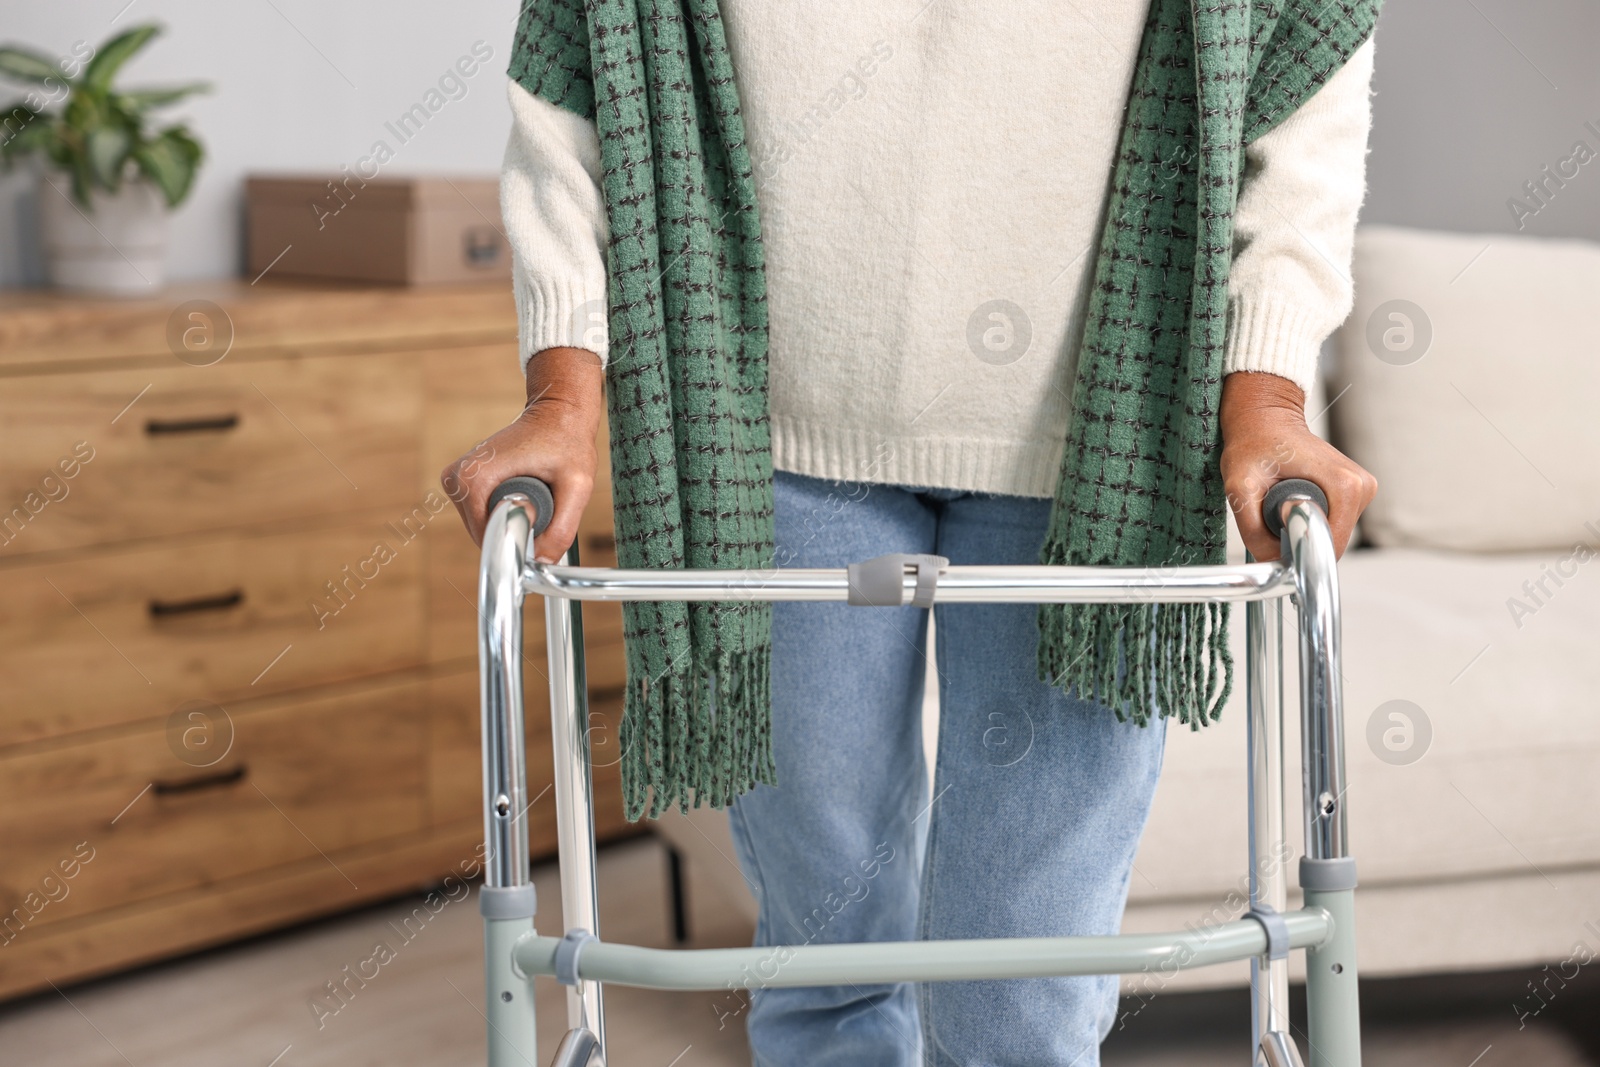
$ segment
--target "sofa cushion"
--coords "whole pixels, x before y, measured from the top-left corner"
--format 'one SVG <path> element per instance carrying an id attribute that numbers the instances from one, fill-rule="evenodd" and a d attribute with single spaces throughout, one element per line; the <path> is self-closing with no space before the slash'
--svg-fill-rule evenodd
<path id="1" fill-rule="evenodd" d="M 1567 550 L 1482 556 L 1412 549 L 1370 549 L 1349 553 L 1342 563 L 1343 687 L 1352 848 L 1366 886 L 1523 874 L 1600 867 L 1600 774 L 1600 718 L 1592 712 L 1600 681 L 1600 658 L 1593 655 L 1594 635 L 1600 632 L 1600 556 L 1561 565 Z M 1197 922 L 1222 895 L 1247 885 L 1244 656 L 1244 611 L 1235 611 L 1232 638 L 1238 676 L 1233 696 L 1217 724 L 1198 732 L 1171 727 L 1163 775 L 1129 888 L 1136 903 L 1193 900 Z M 1289 842 L 1297 854 L 1303 848 L 1294 611 L 1285 609 L 1285 696 Z M 1546 574 L 1567 571 L 1560 585 Z"/>
<path id="2" fill-rule="evenodd" d="M 1375 545 L 1501 551 L 1542 549 L 1600 542 L 1600 305 L 1600 244 L 1502 235 L 1472 236 L 1372 226 L 1359 231 L 1354 253 L 1355 311 L 1336 337 L 1332 383 L 1334 436 L 1338 445 L 1377 476 L 1381 491 L 1362 522 L 1363 538 Z"/>

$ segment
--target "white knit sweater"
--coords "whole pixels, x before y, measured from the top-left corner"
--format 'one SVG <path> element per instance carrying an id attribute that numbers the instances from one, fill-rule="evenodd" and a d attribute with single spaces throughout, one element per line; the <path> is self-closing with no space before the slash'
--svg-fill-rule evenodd
<path id="1" fill-rule="evenodd" d="M 1102 0 L 1092 6 L 1021 0 L 996 5 L 978 0 L 812 0 L 803 16 L 773 0 L 725 0 L 722 6 L 755 170 L 768 273 L 771 427 L 776 468 L 819 477 L 1049 497 L 1057 486 L 1080 336 L 1121 120 L 1149 0 Z M 1370 41 L 1297 112 L 1251 146 L 1238 210 L 1225 371 L 1271 371 L 1310 389 L 1321 343 L 1352 308 L 1351 260 L 1354 224 L 1363 195 L 1372 53 Z M 586 347 L 605 356 L 605 220 L 594 124 L 532 96 L 514 82 L 508 88 L 515 120 L 502 177 L 502 208 L 513 248 L 522 358 L 552 346 Z"/>

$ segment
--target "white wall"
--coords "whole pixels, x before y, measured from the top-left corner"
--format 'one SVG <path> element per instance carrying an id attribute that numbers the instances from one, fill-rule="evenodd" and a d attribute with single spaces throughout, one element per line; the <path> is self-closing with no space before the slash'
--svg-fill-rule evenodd
<path id="1" fill-rule="evenodd" d="M 1369 167 L 1369 194 L 1363 217 L 1366 221 L 1475 233 L 1518 232 L 1518 226 L 1506 203 L 1513 196 L 1528 202 L 1522 186 L 1570 155 L 1577 140 L 1600 152 L 1600 4 L 1585 0 L 1392 0 L 1386 4 L 1377 29 L 1374 120 Z M 1600 239 L 1600 158 L 1596 158 L 1547 198 L 1549 203 L 1525 221 L 1524 234 Z"/>
<path id="2" fill-rule="evenodd" d="M 122 84 L 133 86 L 200 80 L 212 82 L 215 91 L 164 113 L 188 119 L 209 152 L 196 187 L 173 220 L 168 268 L 173 279 L 232 275 L 242 270 L 242 181 L 248 172 L 331 171 L 369 154 L 376 139 L 387 139 L 396 156 L 382 173 L 494 174 L 498 169 L 509 124 L 504 75 L 519 4 L 514 0 L 130 0 L 76 0 L 35 3 L 6 0 L 0 40 L 67 55 L 77 40 L 96 45 L 117 31 L 145 21 L 160 21 L 168 30 L 124 68 Z M 0 180 L 0 285 L 35 284 L 43 281 L 32 225 L 34 194 L 32 177 L 18 172 Z M 414 138 L 402 146 L 384 126 L 421 99 L 480 40 L 493 54 L 465 83 L 465 96 L 447 101 Z"/>

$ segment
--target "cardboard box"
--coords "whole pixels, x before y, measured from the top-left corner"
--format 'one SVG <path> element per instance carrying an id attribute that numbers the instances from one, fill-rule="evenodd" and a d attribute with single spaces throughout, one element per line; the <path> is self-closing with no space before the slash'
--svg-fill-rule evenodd
<path id="1" fill-rule="evenodd" d="M 510 278 L 511 256 L 499 210 L 497 178 L 382 177 L 365 180 L 347 170 L 342 175 L 251 177 L 246 181 L 248 277 L 300 277 L 415 285 L 458 283 Z"/>

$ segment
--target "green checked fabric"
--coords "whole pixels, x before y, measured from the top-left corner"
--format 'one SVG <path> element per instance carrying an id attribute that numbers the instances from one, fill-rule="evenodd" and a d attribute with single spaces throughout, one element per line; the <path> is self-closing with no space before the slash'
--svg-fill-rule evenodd
<path id="1" fill-rule="evenodd" d="M 1096 267 L 1075 385 L 1072 419 L 1042 563 L 1105 566 L 1175 566 L 1225 563 L 1225 502 L 1220 473 L 1219 409 L 1235 210 L 1246 145 L 1269 130 L 1315 92 L 1371 33 L 1379 0 L 1250 3 L 1245 0 L 1153 0 L 1140 45 Z M 1047 605 L 1040 609 L 1040 676 L 1094 694 L 1122 716 L 1144 725 L 1153 707 L 1196 728 L 1218 717 L 1232 684 L 1226 604 Z"/>
<path id="2" fill-rule="evenodd" d="M 762 568 L 773 563 L 772 472 L 767 405 L 765 275 L 751 164 L 717 0 L 532 0 L 519 21 L 509 74 L 531 93 L 597 122 L 609 227 L 609 407 L 619 562 L 626 568 Z M 1225 530 L 1218 419 L 1235 209 L 1246 146 L 1315 93 L 1371 33 L 1380 0 L 1152 0 L 1128 100 L 1080 355 L 1072 419 L 1042 563 L 1106 566 L 1177 566 L 1223 562 Z M 626 604 L 628 684 L 621 738 L 625 797 L 630 818 L 704 802 L 720 806 L 775 774 L 770 751 L 770 608 L 737 600 L 719 604 Z M 1155 712 L 1198 726 L 1217 717 L 1231 687 L 1226 605 L 1049 605 L 1040 609 L 1040 676 L 1090 695 L 1142 725 Z"/>

